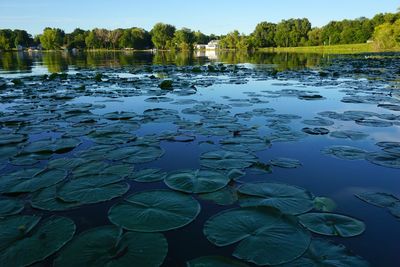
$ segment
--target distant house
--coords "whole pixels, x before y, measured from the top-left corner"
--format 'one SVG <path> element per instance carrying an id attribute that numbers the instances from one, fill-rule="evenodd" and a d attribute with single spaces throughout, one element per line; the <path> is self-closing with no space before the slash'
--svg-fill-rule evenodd
<path id="1" fill-rule="evenodd" d="M 212 40 L 207 44 L 197 44 L 195 47 L 196 50 L 217 50 L 219 47 L 219 40 Z"/>

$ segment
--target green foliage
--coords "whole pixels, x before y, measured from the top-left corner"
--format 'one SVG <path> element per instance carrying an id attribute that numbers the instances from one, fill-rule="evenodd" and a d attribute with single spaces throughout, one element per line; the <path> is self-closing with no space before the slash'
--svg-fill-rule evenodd
<path id="1" fill-rule="evenodd" d="M 267 22 L 260 22 L 256 27 L 253 33 L 252 34 L 254 38 L 254 42 L 255 46 L 260 47 L 274 47 L 275 45 L 275 39 L 274 41 L 276 30 L 276 24 Z"/>
<path id="2" fill-rule="evenodd" d="M 125 29 L 119 41 L 119 45 L 121 48 L 142 49 L 152 48 L 151 38 L 150 34 L 146 31 L 144 29 L 138 28 L 132 28 L 128 29 Z"/>
<path id="3" fill-rule="evenodd" d="M 40 41 L 41 43 L 43 48 L 48 50 L 59 49 L 63 44 L 63 40 L 65 33 L 61 29 L 53 28 L 45 28 L 42 35 L 41 34 Z"/>
<path id="4" fill-rule="evenodd" d="M 2 29 L 4 30 L 0 30 L 0 50 L 8 50 L 13 48 L 17 48 L 20 45 L 24 47 L 28 47 L 28 46 L 32 45 L 33 41 L 32 37 L 24 30 L 18 30 Z"/>
<path id="5" fill-rule="evenodd" d="M 375 28 L 374 35 L 373 33 L 374 43 L 374 47 L 378 49 L 389 49 L 394 48 L 400 45 L 400 19 L 391 24 L 392 23 L 385 23 Z"/>
<path id="6" fill-rule="evenodd" d="M 306 44 L 308 36 L 307 35 L 311 28 L 311 24 L 308 19 L 304 18 L 305 19 L 296 19 L 284 20 L 277 24 L 275 38 L 274 37 L 275 42 L 278 47 L 282 47 L 301 46 Z"/>
<path id="7" fill-rule="evenodd" d="M 174 37 L 175 30 L 176 30 L 174 26 L 169 24 L 157 23 L 153 28 L 150 33 L 152 37 L 152 41 L 155 47 L 162 50 L 167 49 L 172 47 L 172 41 Z"/>
<path id="8" fill-rule="evenodd" d="M 191 50 L 193 49 L 193 45 L 196 40 L 195 33 L 189 29 L 187 28 L 182 28 L 182 29 L 175 31 L 173 41 L 175 47 L 181 50 Z"/>

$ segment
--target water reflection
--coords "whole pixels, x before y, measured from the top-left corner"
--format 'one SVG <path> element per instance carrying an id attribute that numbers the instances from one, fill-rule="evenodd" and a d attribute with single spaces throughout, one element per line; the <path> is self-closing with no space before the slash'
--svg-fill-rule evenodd
<path id="1" fill-rule="evenodd" d="M 174 52 L 147 52 L 115 51 L 111 52 L 107 51 L 71 52 L 66 51 L 60 52 L 52 52 L 31 51 L 27 52 L 8 52 L 0 53 L 0 73 L 35 73 L 37 67 L 43 67 L 50 73 L 68 71 L 71 67 L 78 68 L 109 67 L 116 67 L 136 65 L 151 64 L 164 65 L 173 64 L 179 66 L 203 64 L 210 62 L 221 62 L 231 64 L 245 63 L 273 65 L 279 71 L 290 69 L 297 69 L 306 67 L 312 68 L 327 64 L 336 56 L 329 55 L 290 53 L 263 53 L 261 52 L 251 53 L 228 51 L 223 52 L 209 51 L 205 51 L 192 53 Z"/>

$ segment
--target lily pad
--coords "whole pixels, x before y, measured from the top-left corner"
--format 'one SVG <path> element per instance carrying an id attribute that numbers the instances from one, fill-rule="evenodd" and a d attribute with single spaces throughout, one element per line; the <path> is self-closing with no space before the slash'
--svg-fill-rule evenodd
<path id="1" fill-rule="evenodd" d="M 57 190 L 57 186 L 53 186 L 45 188 L 44 188 L 36 192 L 32 195 L 31 202 L 31 206 L 37 209 L 45 210 L 50 211 L 61 211 L 71 209 L 79 206 L 83 204 L 82 203 L 76 202 L 66 202 L 62 200 L 58 197 Z"/>
<path id="2" fill-rule="evenodd" d="M 386 153 L 372 152 L 373 153 L 368 153 L 365 158 L 370 162 L 374 164 L 379 165 L 384 167 L 395 168 L 397 169 L 400 168 L 400 157 L 390 154 Z"/>
<path id="3" fill-rule="evenodd" d="M 325 212 L 331 212 L 336 209 L 336 204 L 332 199 L 325 197 L 315 197 L 314 200 L 314 208 L 317 210 Z"/>
<path id="4" fill-rule="evenodd" d="M 329 133 L 329 130 L 325 128 L 319 127 L 312 128 L 308 127 L 306 127 L 302 129 L 302 131 L 308 134 L 313 135 L 325 135 Z"/>
<path id="5" fill-rule="evenodd" d="M 248 267 L 248 265 L 244 263 L 237 260 L 228 258 L 221 256 L 205 256 L 194 259 L 193 259 L 187 262 L 187 267 Z"/>
<path id="6" fill-rule="evenodd" d="M 157 159 L 163 155 L 164 151 L 161 147 L 157 146 L 147 145 L 137 145 L 135 146 L 130 146 L 118 148 L 114 150 L 109 152 L 105 157 L 110 160 L 121 160 L 126 163 L 144 163 L 153 161 Z"/>
<path id="7" fill-rule="evenodd" d="M 257 158 L 252 154 L 242 152 L 234 151 L 219 150 L 215 151 L 207 152 L 202 154 L 200 162 L 202 166 L 214 169 L 226 170 L 235 169 L 243 169 L 249 167 L 254 163 L 257 162 Z"/>
<path id="8" fill-rule="evenodd" d="M 134 173 L 127 178 L 138 182 L 152 182 L 161 181 L 166 177 L 167 173 L 162 171 L 161 169 L 149 168 L 151 169 L 146 169 L 140 170 Z"/>
<path id="9" fill-rule="evenodd" d="M 3 217 L 11 215 L 17 214 L 23 210 L 24 208 L 24 202 L 20 200 L 16 199 L 1 199 L 0 202 L 0 217 Z"/>
<path id="10" fill-rule="evenodd" d="M 301 256 L 307 249 L 311 239 L 309 233 L 300 226 L 294 217 L 282 214 L 276 209 L 264 207 L 256 208 L 241 208 L 224 211 L 212 217 L 206 221 L 203 231 L 209 241 L 218 246 L 227 246 L 239 242 L 233 253 L 234 256 L 240 259 L 254 263 L 258 265 L 276 265 L 289 262 Z"/>
<path id="11" fill-rule="evenodd" d="M 127 266 L 154 267 L 160 266 L 163 262 L 168 250 L 168 244 L 164 235 L 157 233 L 142 233 L 128 232 L 124 233 L 116 227 L 112 226 L 105 226 L 94 228 L 82 233 L 73 240 L 69 245 L 64 248 L 54 262 L 54 267 L 68 267 L 72 266 L 77 267 L 98 266 L 121 267 Z"/>
<path id="12" fill-rule="evenodd" d="M 215 171 L 203 170 L 183 170 L 177 171 L 168 174 L 164 181 L 167 186 L 172 189 L 188 193 L 202 193 L 213 192 L 224 187 L 228 184 L 230 180 L 228 176 L 220 172 Z"/>
<path id="13" fill-rule="evenodd" d="M 367 151 L 355 147 L 347 146 L 331 146 L 322 150 L 323 153 L 328 154 L 340 159 L 351 160 L 357 160 L 364 159 L 367 153 Z"/>
<path id="14" fill-rule="evenodd" d="M 29 144 L 23 149 L 23 153 L 39 153 L 37 154 L 44 153 L 65 153 L 70 151 L 79 145 L 82 142 L 78 139 L 72 138 L 60 138 L 58 139 L 46 139 L 33 142 Z"/>
<path id="15" fill-rule="evenodd" d="M 223 205 L 223 206 L 227 205 L 231 205 L 235 203 L 238 199 L 238 197 L 237 192 L 235 188 L 231 186 L 227 186 L 214 192 L 208 193 L 199 194 L 199 197 L 202 199 L 211 201 L 219 205 Z"/>
<path id="16" fill-rule="evenodd" d="M 200 204 L 190 196 L 177 192 L 169 190 L 151 190 L 142 192 L 136 193 L 126 198 L 124 202 L 114 205 L 109 211 L 109 215 L 108 216 L 111 222 L 126 229 L 141 232 L 155 232 L 166 231 L 182 227 L 190 223 L 196 218 L 200 211 Z"/>
<path id="17" fill-rule="evenodd" d="M 394 206 L 396 203 L 400 203 L 400 199 L 393 195 L 388 193 L 382 192 L 363 192 L 365 193 L 361 193 L 354 195 L 358 198 L 370 204 L 380 207 L 382 207 L 386 208 Z"/>
<path id="18" fill-rule="evenodd" d="M 342 267 L 366 267 L 370 266 L 369 263 L 360 257 L 354 254 L 350 251 L 343 245 L 338 245 L 326 240 L 318 239 L 313 239 L 308 249 L 305 254 L 301 257 L 297 259 L 292 262 L 282 265 L 282 267 L 325 267 L 329 266 Z"/>
<path id="19" fill-rule="evenodd" d="M 363 132 L 350 130 L 342 130 L 340 131 L 334 131 L 330 133 L 331 138 L 332 137 L 344 139 L 348 138 L 352 140 L 360 140 L 367 137 L 369 135 L 364 133 Z"/>
<path id="20" fill-rule="evenodd" d="M 242 185 L 238 188 L 238 192 L 243 195 L 239 200 L 240 207 L 251 207 L 264 206 L 277 208 L 283 213 L 294 215 L 301 214 L 310 211 L 314 206 L 313 195 L 309 192 L 302 188 L 284 184 L 268 183 L 251 183 Z"/>
<path id="21" fill-rule="evenodd" d="M 318 234 L 332 236 L 351 237 L 359 235 L 363 233 L 365 229 L 364 223 L 356 219 L 346 216 L 338 214 L 328 213 L 307 213 L 299 216 L 299 220 L 302 225 L 311 231 Z"/>
<path id="22" fill-rule="evenodd" d="M 75 232 L 75 225 L 72 220 L 64 217 L 51 217 L 40 224 L 41 217 L 24 215 L 11 217 L 0 221 L 0 262 L 5 263 L 9 266 L 27 266 L 44 259 L 56 252 L 68 242 L 71 240 Z"/>
<path id="23" fill-rule="evenodd" d="M 287 158 L 279 157 L 281 158 L 276 158 L 271 160 L 270 163 L 271 165 L 283 168 L 296 168 L 301 166 L 302 165 L 300 161 L 295 159 Z"/>

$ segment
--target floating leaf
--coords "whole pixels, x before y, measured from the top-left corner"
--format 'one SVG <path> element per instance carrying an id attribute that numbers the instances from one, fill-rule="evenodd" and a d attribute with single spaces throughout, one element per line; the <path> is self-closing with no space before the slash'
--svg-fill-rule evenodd
<path id="1" fill-rule="evenodd" d="M 227 186 L 214 192 L 208 193 L 198 194 L 201 199 L 212 201 L 217 204 L 220 205 L 231 205 L 235 203 L 238 199 L 237 193 L 236 189 L 230 186 Z"/>
<path id="2" fill-rule="evenodd" d="M 352 140 L 360 140 L 367 137 L 369 135 L 367 134 L 359 131 L 347 130 L 342 130 L 340 131 L 334 131 L 330 133 L 331 138 L 332 137 L 346 139 L 344 138 L 348 138 Z"/>
<path id="3" fill-rule="evenodd" d="M 220 169 L 224 170 L 235 169 L 241 169 L 249 167 L 254 163 L 257 162 L 257 158 L 252 154 L 241 152 L 221 150 L 217 150 L 219 151 L 215 151 L 207 152 L 202 154 L 200 162 L 202 166 L 214 169 Z"/>
<path id="4" fill-rule="evenodd" d="M 333 211 L 336 207 L 336 203 L 331 199 L 326 197 L 315 197 L 314 200 L 314 207 L 315 209 L 320 211 L 329 212 Z"/>
<path id="5" fill-rule="evenodd" d="M 22 215 L 8 218 L 0 221 L 0 262 L 12 266 L 27 266 L 44 259 L 56 252 L 70 240 L 71 240 L 75 232 L 75 225 L 72 220 L 64 217 L 52 217 L 39 224 L 41 217 Z"/>
<path id="6" fill-rule="evenodd" d="M 82 142 L 78 139 L 72 138 L 61 138 L 59 139 L 46 139 L 33 142 L 29 144 L 23 149 L 23 153 L 39 153 L 37 154 L 44 153 L 65 153 L 70 151 L 79 145 Z"/>
<path id="7" fill-rule="evenodd" d="M 152 190 L 136 193 L 126 198 L 124 202 L 114 205 L 109 211 L 109 215 L 108 216 L 111 222 L 126 229 L 141 232 L 153 232 L 166 231 L 182 227 L 190 223 L 196 218 L 200 211 L 200 206 L 198 202 L 190 196 L 177 192 L 169 190 Z"/>
<path id="8" fill-rule="evenodd" d="M 323 153 L 328 154 L 340 159 L 351 160 L 355 160 L 364 159 L 367 153 L 366 151 L 355 147 L 345 146 L 331 146 L 322 150 Z"/>
<path id="9" fill-rule="evenodd" d="M 161 147 L 157 146 L 147 145 L 138 145 L 136 146 L 130 146 L 118 148 L 114 150 L 109 152 L 105 157 L 110 160 L 121 160 L 126 163 L 144 163 L 153 161 L 157 159 L 163 155 L 164 151 Z"/>
<path id="10" fill-rule="evenodd" d="M 320 239 L 313 239 L 308 249 L 304 255 L 297 259 L 292 262 L 282 265 L 282 267 L 323 267 L 327 266 L 344 267 L 368 267 L 370 264 L 360 257 L 355 255 L 344 246 L 335 244 L 329 241 Z"/>
<path id="11" fill-rule="evenodd" d="M 228 184 L 230 180 L 228 176 L 222 173 L 214 171 L 204 170 L 182 170 L 180 171 L 176 171 L 168 174 L 164 181 L 166 185 L 172 189 L 188 193 L 204 193 L 211 192 L 215 191 L 224 187 Z"/>
<path id="12" fill-rule="evenodd" d="M 73 240 L 69 245 L 64 248 L 54 262 L 54 267 L 68 267 L 72 266 L 76 267 L 97 266 L 123 267 L 127 266 L 156 267 L 162 264 L 167 254 L 168 248 L 168 244 L 164 235 L 157 233 L 142 233 L 128 232 L 124 233 L 116 227 L 112 226 L 105 226 L 94 228 L 82 233 Z"/>
<path id="13" fill-rule="evenodd" d="M 325 128 L 319 127 L 312 128 L 306 127 L 302 129 L 302 131 L 308 134 L 313 135 L 325 135 L 329 133 L 329 130 Z"/>
<path id="14" fill-rule="evenodd" d="M 374 152 L 370 153 L 367 153 L 365 159 L 374 164 L 379 165 L 384 167 L 395 168 L 397 169 L 400 168 L 400 157 L 391 154 L 385 153 Z"/>
<path id="15" fill-rule="evenodd" d="M 300 226 L 295 218 L 291 216 L 283 215 L 275 209 L 263 207 L 257 208 L 241 208 L 224 211 L 212 217 L 206 221 L 203 231 L 209 241 L 218 246 L 227 246 L 239 242 L 233 253 L 233 256 L 260 265 L 275 265 L 289 262 L 301 256 L 307 250 L 311 238 L 307 231 Z"/>
<path id="16" fill-rule="evenodd" d="M 304 213 L 309 211 L 314 207 L 313 196 L 311 193 L 302 188 L 284 184 L 266 183 L 254 183 L 252 184 L 243 184 L 238 188 L 238 192 L 243 195 L 239 200 L 239 204 L 243 207 L 250 207 L 265 206 L 277 208 L 283 213 L 294 215 Z"/>
<path id="17" fill-rule="evenodd" d="M 0 202 L 0 217 L 2 217 L 17 214 L 23 210 L 24 208 L 24 202 L 20 200 L 16 199 L 1 199 Z"/>
<path id="18" fill-rule="evenodd" d="M 31 206 L 38 209 L 50 211 L 61 211 L 70 209 L 81 205 L 84 203 L 74 202 L 66 202 L 62 200 L 58 197 L 57 191 L 57 187 L 56 186 L 52 186 L 50 187 L 44 188 L 36 192 L 32 195 L 31 202 Z"/>
<path id="19" fill-rule="evenodd" d="M 127 178 L 138 182 L 152 182 L 161 181 L 166 177 L 167 173 L 162 171 L 160 170 L 162 169 L 149 168 L 151 169 L 146 169 L 140 170 L 134 173 Z"/>
<path id="20" fill-rule="evenodd" d="M 281 158 L 277 158 L 270 160 L 270 163 L 271 165 L 283 168 L 296 168 L 301 166 L 302 165 L 300 161 L 295 159 L 287 158 L 279 157 Z"/>
<path id="21" fill-rule="evenodd" d="M 356 219 L 346 216 L 338 214 L 328 213 L 306 213 L 298 216 L 301 224 L 308 229 L 313 232 L 324 235 L 333 236 L 350 237 L 359 235 L 364 232 L 365 228 L 364 223 Z"/>

